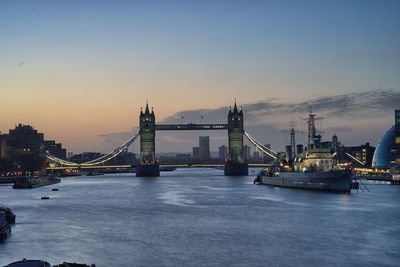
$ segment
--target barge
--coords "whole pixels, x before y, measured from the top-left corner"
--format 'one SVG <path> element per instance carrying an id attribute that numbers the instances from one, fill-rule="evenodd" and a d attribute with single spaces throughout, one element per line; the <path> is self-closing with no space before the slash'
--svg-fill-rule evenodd
<path id="1" fill-rule="evenodd" d="M 60 178 L 55 177 L 51 176 L 32 176 L 30 177 L 22 178 L 15 182 L 13 186 L 14 189 L 27 189 L 54 184 L 59 183 L 61 182 Z"/>

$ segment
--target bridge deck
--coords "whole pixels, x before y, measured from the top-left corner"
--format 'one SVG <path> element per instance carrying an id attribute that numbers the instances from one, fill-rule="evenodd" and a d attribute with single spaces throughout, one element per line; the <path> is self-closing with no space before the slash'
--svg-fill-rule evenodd
<path id="1" fill-rule="evenodd" d="M 48 167 L 47 170 L 53 170 L 74 169 L 114 169 L 133 168 L 136 166 L 128 165 L 102 165 L 98 166 L 80 166 L 82 167 L 74 166 L 68 166 L 52 167 Z M 225 165 L 223 164 L 214 164 L 193 163 L 189 164 L 161 164 L 160 167 L 168 167 L 185 168 L 206 167 L 222 167 Z M 257 163 L 255 164 L 248 164 L 249 167 L 269 167 L 273 165 L 274 164 L 269 164 Z"/>
<path id="2" fill-rule="evenodd" d="M 190 123 L 188 124 L 156 124 L 155 126 L 155 130 L 224 130 L 228 129 L 228 125 L 226 124 L 198 124 Z"/>

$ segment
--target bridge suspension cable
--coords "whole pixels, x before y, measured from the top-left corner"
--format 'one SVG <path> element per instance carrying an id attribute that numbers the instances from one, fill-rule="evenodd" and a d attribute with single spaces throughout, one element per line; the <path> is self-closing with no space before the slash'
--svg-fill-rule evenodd
<path id="1" fill-rule="evenodd" d="M 364 166 L 365 164 L 349 153 L 346 152 L 345 154 L 351 158 L 359 163 Z"/>
<path id="2" fill-rule="evenodd" d="M 277 159 L 277 153 L 270 149 L 266 147 L 252 137 L 246 132 L 244 132 L 244 134 L 251 143 L 252 143 L 265 154 L 275 159 Z"/>
<path id="3" fill-rule="evenodd" d="M 102 164 L 116 157 L 117 156 L 131 145 L 136 139 L 139 135 L 139 133 L 137 133 L 130 139 L 125 143 L 112 151 L 100 157 L 90 161 L 82 163 L 77 163 L 64 160 L 56 157 L 50 154 L 46 154 L 47 158 L 63 165 L 70 166 L 94 166 Z"/>
<path id="4" fill-rule="evenodd" d="M 115 154 L 115 153 L 119 154 L 125 149 L 129 147 L 135 140 L 139 134 L 140 133 L 136 133 L 132 138 L 122 145 L 115 149 L 111 152 L 93 160 L 83 163 L 80 165 L 85 164 L 85 165 L 89 164 L 94 163 L 110 156 Z M 113 158 L 112 156 L 111 158 L 107 160 L 107 161 Z"/>

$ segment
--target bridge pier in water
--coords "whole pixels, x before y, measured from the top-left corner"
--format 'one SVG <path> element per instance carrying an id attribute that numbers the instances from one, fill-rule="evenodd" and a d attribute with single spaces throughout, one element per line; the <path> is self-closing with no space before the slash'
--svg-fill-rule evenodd
<path id="1" fill-rule="evenodd" d="M 234 107 L 233 111 L 229 109 L 228 118 L 228 132 L 229 158 L 225 164 L 224 171 L 224 176 L 243 176 L 248 175 L 248 165 L 244 162 L 243 139 L 244 130 L 243 117 L 243 112 L 241 108 L 239 112 L 235 101 Z"/>
<path id="2" fill-rule="evenodd" d="M 154 177 L 160 175 L 159 165 L 155 158 L 155 116 L 153 110 L 150 113 L 148 103 L 146 103 L 145 113 L 141 109 L 140 118 L 140 159 L 139 163 L 136 168 L 136 177 Z"/>

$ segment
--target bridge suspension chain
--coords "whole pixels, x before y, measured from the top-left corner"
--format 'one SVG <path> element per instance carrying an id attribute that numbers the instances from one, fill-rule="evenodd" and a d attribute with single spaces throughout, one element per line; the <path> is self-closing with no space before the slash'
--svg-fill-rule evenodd
<path id="1" fill-rule="evenodd" d="M 277 159 L 277 153 L 270 149 L 266 147 L 252 137 L 246 132 L 244 132 L 244 134 L 251 143 L 252 143 L 265 154 L 275 159 Z"/>
<path id="2" fill-rule="evenodd" d="M 136 139 L 139 135 L 139 133 L 137 133 L 130 139 L 125 143 L 107 154 L 93 160 L 87 162 L 81 163 L 76 163 L 64 160 L 56 157 L 50 154 L 46 154 L 47 158 L 60 164 L 68 166 L 94 166 L 102 164 L 116 157 L 117 156 L 131 145 Z"/>

